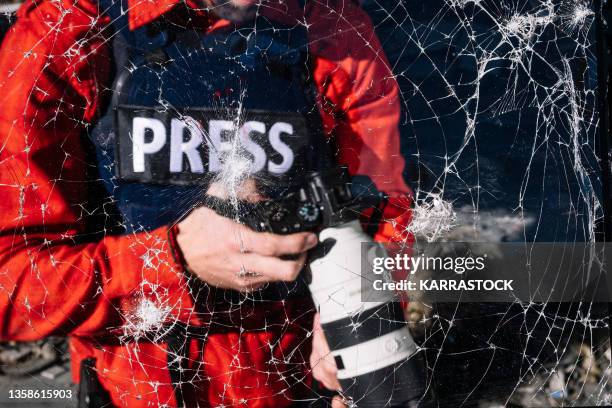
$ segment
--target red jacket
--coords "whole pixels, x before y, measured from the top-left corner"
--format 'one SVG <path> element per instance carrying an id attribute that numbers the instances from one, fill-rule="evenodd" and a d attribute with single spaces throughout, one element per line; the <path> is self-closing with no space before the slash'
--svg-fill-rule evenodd
<path id="1" fill-rule="evenodd" d="M 100 241 L 81 244 L 75 238 L 87 233 L 87 170 L 96 164 L 87 162 L 82 137 L 108 103 L 111 84 L 110 34 L 108 17 L 100 15 L 96 0 L 28 0 L 19 10 L 18 19 L 5 38 L 0 53 L 0 289 L 0 340 L 34 340 L 53 334 L 70 334 L 73 370 L 77 382 L 79 360 L 93 355 L 103 385 L 109 390 L 116 405 L 133 407 L 176 404 L 167 368 L 165 343 L 118 341 L 112 329 L 122 330 L 130 316 L 129 308 L 146 297 L 166 306 L 170 317 L 200 325 L 207 324 L 195 318 L 193 301 L 180 266 L 171 255 L 167 228 L 121 236 L 107 236 Z M 385 210 L 385 218 L 376 239 L 403 239 L 403 226 L 410 220 L 408 189 L 402 178 L 404 162 L 399 152 L 399 90 L 367 15 L 349 0 L 311 1 L 304 14 L 295 0 L 267 4 L 262 11 L 272 19 L 307 24 L 321 111 L 327 132 L 338 140 L 340 162 L 348 164 L 351 173 L 368 174 L 380 189 L 394 196 Z M 299 301 L 280 305 L 264 305 L 240 312 L 239 323 L 232 316 L 232 324 L 246 330 L 228 329 L 222 333 L 211 330 L 205 341 L 189 342 L 189 362 L 197 374 L 189 380 L 201 405 L 244 405 L 256 407 L 282 406 L 305 390 L 304 377 L 296 378 L 297 371 L 307 376 L 308 342 L 304 340 L 312 324 L 309 313 L 299 317 Z M 129 0 L 129 22 L 131 30 L 148 23 L 182 3 L 178 0 Z M 204 32 L 230 23 L 207 16 L 204 11 L 191 11 Z"/>

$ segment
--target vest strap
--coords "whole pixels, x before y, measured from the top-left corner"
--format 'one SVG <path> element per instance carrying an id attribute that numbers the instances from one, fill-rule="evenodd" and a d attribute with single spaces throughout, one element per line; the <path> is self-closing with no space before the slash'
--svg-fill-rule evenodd
<path id="1" fill-rule="evenodd" d="M 142 53 L 153 51 L 162 47 L 170 41 L 171 33 L 167 30 L 152 30 L 150 25 L 146 25 L 133 31 L 129 29 L 128 13 L 129 8 L 127 0 L 98 0 L 100 12 L 107 15 L 111 18 L 111 23 L 116 33 L 122 36 L 129 47 L 138 50 Z"/>

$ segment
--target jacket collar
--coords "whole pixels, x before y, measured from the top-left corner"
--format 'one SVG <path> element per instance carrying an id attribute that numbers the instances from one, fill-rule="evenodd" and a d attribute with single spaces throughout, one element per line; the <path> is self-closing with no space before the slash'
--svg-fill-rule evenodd
<path id="1" fill-rule="evenodd" d="M 128 8 L 128 17 L 129 29 L 133 31 L 157 19 L 183 1 L 179 0 L 127 0 Z M 187 0 L 186 2 L 189 7 L 198 10 L 192 0 Z"/>
<path id="2" fill-rule="evenodd" d="M 208 27 L 202 27 L 204 29 L 219 25 L 225 25 L 232 24 L 228 21 L 219 19 L 204 10 L 201 5 L 198 5 L 195 0 L 127 0 L 128 6 L 128 19 L 129 27 L 132 31 L 153 21 L 165 14 L 179 4 L 185 4 L 208 22 Z M 285 0 L 281 2 L 276 1 L 267 3 L 261 7 L 260 12 L 265 16 L 277 21 L 295 25 L 297 19 L 303 21 L 303 11 L 296 0 Z"/>

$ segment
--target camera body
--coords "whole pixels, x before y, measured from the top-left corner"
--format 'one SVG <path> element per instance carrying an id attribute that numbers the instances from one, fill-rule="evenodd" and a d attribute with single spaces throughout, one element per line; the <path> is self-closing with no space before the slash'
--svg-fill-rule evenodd
<path id="1" fill-rule="evenodd" d="M 298 191 L 287 195 L 280 199 L 259 203 L 255 216 L 247 217 L 246 224 L 255 230 L 286 234 L 309 230 L 318 232 L 320 244 L 309 255 L 310 282 L 309 288 L 320 315 L 321 325 L 338 368 L 338 378 L 342 386 L 342 392 L 360 407 L 408 407 L 419 401 L 424 392 L 424 373 L 416 345 L 407 327 L 401 305 L 391 294 L 382 301 L 378 292 L 375 301 L 372 293 L 363 293 L 361 286 L 361 257 L 362 243 L 373 243 L 372 238 L 364 232 L 359 221 L 359 215 L 365 209 L 376 205 L 383 199 L 382 195 L 357 199 L 351 193 L 350 178 L 346 167 L 338 166 L 323 172 L 314 172 L 306 176 L 306 182 Z M 376 248 L 378 256 L 386 256 L 386 249 L 381 245 Z"/>
<path id="2" fill-rule="evenodd" d="M 313 231 L 338 225 L 345 222 L 357 219 L 361 211 L 380 202 L 382 196 L 371 198 L 367 201 L 354 199 L 351 192 L 348 171 L 345 166 L 338 166 L 323 172 L 313 172 L 307 175 L 304 184 L 296 191 L 291 192 L 278 199 L 265 201 L 258 203 L 255 217 L 246 217 L 243 221 L 251 228 L 260 232 L 270 232 L 278 234 L 288 234 L 305 231 Z"/>

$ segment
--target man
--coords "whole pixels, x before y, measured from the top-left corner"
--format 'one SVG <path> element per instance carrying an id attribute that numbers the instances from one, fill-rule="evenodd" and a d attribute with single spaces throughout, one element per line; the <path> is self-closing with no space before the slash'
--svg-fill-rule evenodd
<path id="1" fill-rule="evenodd" d="M 74 380 L 79 381 L 79 365 L 84 358 L 94 358 L 98 379 L 116 406 L 223 406 L 284 407 L 312 398 L 311 373 L 329 389 L 339 389 L 321 332 L 313 322 L 314 310 L 308 297 L 236 304 L 229 300 L 224 310 L 210 305 L 211 292 L 225 290 L 256 294 L 268 282 L 294 282 L 303 267 L 307 251 L 318 243 L 314 233 L 300 233 L 283 236 L 253 231 L 202 206 L 173 226 L 172 222 L 154 229 L 130 228 L 121 234 L 110 233 L 117 225 L 91 223 L 92 218 L 106 217 L 113 202 L 99 202 L 90 187 L 97 183 L 96 162 L 84 137 L 104 115 L 110 100 L 113 76 L 111 16 L 94 0 L 27 1 L 19 10 L 17 22 L 5 37 L 0 54 L 0 81 L 2 104 L 0 122 L 0 310 L 2 314 L 1 340 L 30 341 L 54 334 L 69 334 Z M 263 15 L 273 21 L 306 27 L 318 105 L 324 131 L 338 146 L 337 161 L 348 165 L 351 175 L 368 175 L 377 187 L 391 196 L 374 239 L 399 241 L 409 217 L 408 189 L 402 178 L 403 160 L 399 153 L 399 91 L 366 14 L 348 0 L 306 2 L 305 10 L 296 0 L 255 4 L 254 0 L 215 1 L 127 0 L 127 19 L 130 32 L 162 20 L 188 22 L 205 34 Z M 183 337 L 177 350 L 161 327 L 195 327 L 186 332 L 201 334 Z M 183 352 L 187 364 L 176 365 Z M 208 194 L 224 195 L 213 186 Z M 309 337 L 315 327 L 312 354 Z"/>

